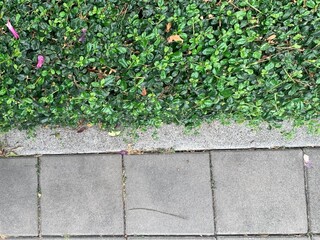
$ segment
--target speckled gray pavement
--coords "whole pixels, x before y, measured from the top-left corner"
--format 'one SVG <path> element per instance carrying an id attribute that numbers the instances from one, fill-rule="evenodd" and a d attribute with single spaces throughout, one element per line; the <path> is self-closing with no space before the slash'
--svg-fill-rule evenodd
<path id="1" fill-rule="evenodd" d="M 197 152 L 153 153 L 138 155 L 104 154 L 87 154 L 27 156 L 0 158 L 0 238 L 47 239 L 72 239 L 93 240 L 97 239 L 116 240 L 124 239 L 135 240 L 314 240 L 320 240 L 320 204 L 320 148 L 288 148 L 275 150 L 268 149 L 244 150 L 218 150 Z M 308 155 L 311 165 L 304 165 Z"/>

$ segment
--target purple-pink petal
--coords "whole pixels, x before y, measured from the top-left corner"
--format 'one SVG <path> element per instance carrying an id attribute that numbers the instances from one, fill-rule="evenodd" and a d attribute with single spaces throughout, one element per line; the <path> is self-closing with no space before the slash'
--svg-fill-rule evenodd
<path id="1" fill-rule="evenodd" d="M 20 38 L 19 37 L 18 33 L 16 31 L 12 25 L 11 24 L 8 18 L 8 21 L 6 25 L 16 39 Z"/>
<path id="2" fill-rule="evenodd" d="M 312 164 L 308 155 L 306 154 L 305 153 L 303 157 L 304 159 L 304 166 L 307 168 L 311 168 L 312 166 Z"/>
<path id="3" fill-rule="evenodd" d="M 45 59 L 44 60 L 44 56 L 40 55 L 38 57 L 37 68 L 41 68 L 43 64 Z"/>
<path id="4" fill-rule="evenodd" d="M 310 168 L 312 168 L 312 163 L 310 162 L 308 162 L 304 164 L 305 167 L 309 169 Z"/>
<path id="5" fill-rule="evenodd" d="M 123 155 L 127 155 L 128 153 L 129 152 L 125 150 L 121 150 L 120 152 L 119 150 L 119 155 L 120 153 L 123 157 Z"/>

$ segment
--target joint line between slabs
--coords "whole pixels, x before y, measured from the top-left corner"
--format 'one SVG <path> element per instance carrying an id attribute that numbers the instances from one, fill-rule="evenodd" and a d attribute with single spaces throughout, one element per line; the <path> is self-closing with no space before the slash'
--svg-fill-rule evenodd
<path id="1" fill-rule="evenodd" d="M 37 176 L 37 210 L 37 214 L 38 232 L 38 237 L 42 238 L 41 237 L 42 226 L 41 223 L 41 185 L 40 181 L 41 167 L 41 162 L 40 157 L 37 157 Z"/>
<path id="2" fill-rule="evenodd" d="M 302 160 L 304 176 L 304 185 L 305 195 L 306 205 L 307 223 L 307 230 L 308 236 L 311 236 L 311 219 L 310 214 L 311 214 L 310 210 L 309 191 L 308 178 L 309 180 L 308 170 L 304 165 L 304 155 L 306 154 L 303 147 L 302 149 L 301 147 L 302 155 Z"/>
<path id="3" fill-rule="evenodd" d="M 209 152 L 209 160 L 210 176 L 210 183 L 212 198 L 213 217 L 214 227 L 214 235 L 217 235 L 217 226 L 216 217 L 215 194 L 214 190 L 215 186 L 213 172 L 213 164 L 211 152 Z"/>
<path id="4" fill-rule="evenodd" d="M 157 238 L 161 237 L 164 239 L 168 238 L 169 239 L 182 238 L 189 239 L 190 237 L 194 238 L 205 239 L 207 238 L 210 239 L 213 237 L 266 237 L 266 235 L 268 235 L 268 237 L 311 237 L 306 234 L 293 233 L 293 234 L 221 234 L 213 235 L 209 234 L 203 235 L 191 235 L 193 234 L 187 235 L 160 235 L 162 234 L 157 235 L 135 234 L 131 234 L 127 236 L 132 237 L 141 237 L 142 240 L 144 237 L 153 238 L 157 239 Z M 113 237 L 118 238 L 122 238 L 125 236 L 121 235 L 87 235 L 79 235 L 73 234 L 75 235 L 64 235 L 70 239 L 76 238 L 81 239 L 81 238 L 85 239 L 108 238 Z M 36 236 L 10 236 L 9 240 L 10 239 L 37 239 L 40 237 Z M 60 235 L 43 235 L 41 236 L 50 239 L 57 238 L 62 239 L 64 238 Z M 315 236 L 320 236 L 319 232 L 312 235 Z"/>
<path id="5" fill-rule="evenodd" d="M 122 193 L 123 211 L 123 217 L 124 231 L 124 235 L 125 239 L 128 239 L 127 235 L 126 222 L 126 173 L 124 160 L 124 156 L 123 155 L 121 156 L 122 162 Z"/>

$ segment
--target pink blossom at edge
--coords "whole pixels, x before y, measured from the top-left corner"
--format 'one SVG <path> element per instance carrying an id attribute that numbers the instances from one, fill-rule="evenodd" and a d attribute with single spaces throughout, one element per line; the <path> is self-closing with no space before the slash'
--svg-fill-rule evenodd
<path id="1" fill-rule="evenodd" d="M 6 25 L 16 39 L 20 38 L 19 37 L 18 33 L 16 31 L 11 24 L 8 18 L 8 21 Z"/>
<path id="2" fill-rule="evenodd" d="M 40 55 L 38 57 L 37 68 L 41 68 L 44 62 L 44 56 Z"/>

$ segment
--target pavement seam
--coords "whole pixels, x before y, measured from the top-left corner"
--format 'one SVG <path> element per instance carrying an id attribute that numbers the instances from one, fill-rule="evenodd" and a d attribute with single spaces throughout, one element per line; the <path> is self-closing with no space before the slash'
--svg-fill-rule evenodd
<path id="1" fill-rule="evenodd" d="M 122 162 L 122 192 L 123 210 L 123 215 L 124 233 L 124 237 L 125 239 L 129 238 L 127 236 L 126 219 L 126 173 L 125 166 L 124 157 L 123 155 L 121 156 Z"/>
<path id="2" fill-rule="evenodd" d="M 40 182 L 41 166 L 41 162 L 40 157 L 37 157 L 37 190 L 37 210 L 38 228 L 38 237 L 42 238 L 41 237 L 42 226 L 41 223 L 41 186 Z"/>
<path id="3" fill-rule="evenodd" d="M 301 150 L 301 148 L 307 148 L 320 149 L 320 146 L 312 146 L 306 145 L 304 146 L 284 146 L 256 147 L 252 147 L 230 148 L 214 148 L 187 150 L 180 149 L 174 150 L 173 149 L 174 153 L 204 153 L 212 151 L 232 151 L 253 150 L 251 151 L 260 150 L 282 150 L 297 149 Z M 59 153 L 55 154 L 51 153 L 41 153 L 41 155 L 50 156 L 72 155 L 90 155 L 103 154 L 114 155 L 118 155 L 120 150 L 114 150 L 110 151 L 106 151 L 88 152 L 79 152 Z M 162 154 L 164 150 L 160 151 L 148 150 L 143 150 L 144 155 L 145 154 Z M 33 157 L 38 155 L 34 153 L 29 153 L 31 154 L 20 154 L 16 156 L 18 157 Z"/>
<path id="4" fill-rule="evenodd" d="M 186 240 L 191 237 L 194 238 L 200 238 L 198 239 L 217 237 L 285 237 L 298 237 L 311 237 L 305 234 L 222 234 L 224 235 L 219 234 L 217 235 L 127 235 L 130 237 L 141 237 L 142 239 L 145 237 L 152 238 L 156 238 L 163 237 L 164 239 L 169 238 L 182 238 L 180 237 L 186 238 Z M 71 239 L 75 238 L 79 239 L 83 238 L 85 239 L 90 238 L 94 239 L 99 238 L 99 239 L 104 238 L 108 238 L 112 237 L 117 238 L 122 238 L 125 236 L 121 235 L 68 235 L 68 239 Z M 37 236 L 10 236 L 9 240 L 10 239 L 39 239 L 39 237 Z M 47 239 L 53 238 L 66 239 L 64 236 L 60 235 L 44 235 L 41 237 L 49 238 Z M 319 234 L 315 234 L 312 236 L 320 236 Z"/>
<path id="5" fill-rule="evenodd" d="M 305 193 L 306 205 L 307 223 L 307 231 L 309 236 L 311 236 L 311 218 L 310 203 L 309 199 L 310 199 L 309 193 L 309 189 L 308 178 L 309 178 L 308 171 L 307 167 L 304 166 L 304 156 L 306 153 L 304 149 L 305 148 L 301 148 L 302 154 L 302 161 L 304 173 L 304 181 Z"/>
<path id="6" fill-rule="evenodd" d="M 217 227 L 216 216 L 215 199 L 215 195 L 214 191 L 215 187 L 213 172 L 213 164 L 211 152 L 210 150 L 209 155 L 209 159 L 210 175 L 210 183 L 212 198 L 213 217 L 214 227 L 214 235 L 217 235 Z"/>

